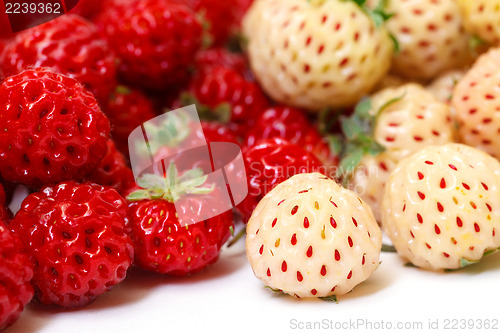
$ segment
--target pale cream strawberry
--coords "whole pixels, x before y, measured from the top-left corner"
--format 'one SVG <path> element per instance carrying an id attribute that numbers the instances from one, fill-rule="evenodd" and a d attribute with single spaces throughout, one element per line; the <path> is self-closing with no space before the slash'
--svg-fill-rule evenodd
<path id="1" fill-rule="evenodd" d="M 473 35 L 478 37 L 482 40 L 493 45 L 500 46 L 500 0 L 457 0 L 458 5 L 460 6 L 465 26 L 468 31 Z"/>
<path id="2" fill-rule="evenodd" d="M 372 208 L 376 218 L 380 221 L 380 207 L 385 184 L 391 172 L 399 161 L 427 146 L 443 144 L 454 141 L 454 124 L 449 106 L 439 101 L 422 86 L 411 83 L 395 88 L 389 88 L 372 95 L 370 113 L 376 117 L 374 132 L 374 140 L 384 147 L 385 151 L 375 156 L 368 155 L 364 156 L 360 163 L 356 168 L 349 183 L 349 187 L 357 192 Z"/>
<path id="3" fill-rule="evenodd" d="M 441 75 L 434 80 L 426 87 L 428 91 L 434 95 L 437 99 L 443 103 L 450 104 L 453 94 L 454 89 L 459 80 L 465 75 L 465 70 L 452 70 L 454 71 L 449 71 Z"/>
<path id="4" fill-rule="evenodd" d="M 473 66 L 457 84 L 454 90 L 452 104 L 456 111 L 456 115 L 459 126 L 459 134 L 461 142 L 478 148 L 500 159 L 500 48 L 495 48 L 482 55 Z"/>
<path id="5" fill-rule="evenodd" d="M 248 222 L 246 244 L 247 256 L 255 275 L 269 287 L 297 297 L 324 297 L 342 295 L 352 290 L 357 285 L 366 280 L 378 266 L 381 247 L 381 231 L 374 218 L 370 208 L 353 192 L 342 187 L 333 180 L 318 173 L 295 175 L 272 190 L 261 200 Z"/>
<path id="6" fill-rule="evenodd" d="M 462 67 L 469 59 L 469 50 L 468 46 L 469 36 L 465 33 L 459 7 L 454 0 L 389 0 L 385 11 L 394 15 L 387 23 L 387 27 L 399 43 L 400 52 L 395 54 L 391 71 L 401 76 L 412 79 L 431 79 L 448 70 Z"/>
<path id="7" fill-rule="evenodd" d="M 382 198 L 381 194 L 384 191 L 385 185 L 397 163 L 390 155 L 383 153 L 376 156 L 365 155 L 353 173 L 348 186 L 351 189 L 355 192 L 370 206 L 377 221 L 380 221 L 381 217 L 381 210 Z"/>
<path id="8" fill-rule="evenodd" d="M 383 202 L 383 228 L 392 241 L 398 253 L 416 266 L 431 270 L 456 269 L 478 261 L 486 254 L 500 248 L 500 163 L 488 154 L 469 146 L 454 143 L 441 146 L 428 147 L 402 161 L 393 172 L 387 184 Z"/>
<path id="9" fill-rule="evenodd" d="M 316 111 L 329 107 L 341 107 L 354 105 L 361 97 L 370 92 L 377 83 L 388 71 L 393 51 L 393 44 L 385 27 L 377 27 L 372 19 L 353 1 L 329 0 L 256 0 L 245 17 L 243 25 L 244 35 L 248 41 L 247 50 L 253 72 L 264 89 L 274 100 L 294 106 Z"/>

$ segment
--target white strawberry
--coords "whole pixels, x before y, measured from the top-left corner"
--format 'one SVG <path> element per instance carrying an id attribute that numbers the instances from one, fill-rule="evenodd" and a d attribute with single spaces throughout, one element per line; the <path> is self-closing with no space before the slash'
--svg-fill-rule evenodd
<path id="1" fill-rule="evenodd" d="M 480 149 L 500 159 L 500 56 L 500 48 L 495 48 L 482 55 L 473 66 L 457 84 L 453 93 L 452 104 L 456 111 L 456 115 L 459 126 L 459 135 L 462 142 Z"/>
<path id="2" fill-rule="evenodd" d="M 392 241 L 398 253 L 416 266 L 431 270 L 456 269 L 478 261 L 486 254 L 496 250 L 500 247 L 500 163 L 488 154 L 472 147 L 459 144 L 446 144 L 448 145 L 427 147 L 401 162 L 393 172 L 387 185 L 383 201 L 383 228 Z"/>
<path id="3" fill-rule="evenodd" d="M 388 0 L 385 10 L 393 15 L 387 23 L 387 27 L 399 43 L 400 51 L 394 55 L 391 72 L 410 79 L 431 79 L 448 70 L 462 67 L 469 59 L 469 50 L 468 46 L 469 36 L 465 33 L 459 7 L 454 0 Z"/>
<path id="4" fill-rule="evenodd" d="M 372 95 L 369 113 L 373 120 L 373 128 L 368 128 L 367 136 L 372 136 L 374 141 L 385 150 L 380 152 L 367 150 L 363 151 L 363 157 L 359 164 L 348 157 L 356 154 L 356 149 L 364 149 L 369 137 L 360 139 L 361 134 L 354 135 L 347 133 L 347 138 L 353 141 L 342 164 L 354 163 L 357 167 L 355 168 L 348 186 L 354 190 L 372 207 L 375 216 L 379 221 L 381 202 L 385 184 L 391 172 L 399 161 L 427 146 L 443 144 L 454 141 L 454 124 L 449 106 L 440 102 L 430 93 L 421 86 L 416 84 L 407 84 L 396 88 L 389 88 Z M 346 125 L 350 125 L 351 120 L 344 121 L 344 131 L 348 133 Z M 360 146 L 356 146 L 357 140 Z M 357 125 L 355 120 L 353 126 Z"/>
<path id="5" fill-rule="evenodd" d="M 346 294 L 357 285 L 367 279 L 378 266 L 381 247 L 381 231 L 377 224 L 369 207 L 353 192 L 342 187 L 333 180 L 318 173 L 295 175 L 277 186 L 261 200 L 248 222 L 246 243 L 247 255 L 255 275 L 269 287 L 297 297 L 326 297 Z"/>
<path id="6" fill-rule="evenodd" d="M 370 92 L 377 83 L 388 72 L 394 45 L 385 27 L 376 25 L 374 20 L 354 1 L 332 0 L 256 0 L 244 19 L 243 32 L 248 41 L 247 50 L 253 72 L 264 89 L 274 100 L 294 106 L 316 111 L 329 107 L 353 106 L 361 97 Z"/>
<path id="7" fill-rule="evenodd" d="M 465 26 L 470 33 L 488 43 L 498 46 L 500 45 L 500 0 L 457 0 L 458 5 L 460 6 Z"/>
<path id="8" fill-rule="evenodd" d="M 461 70 L 452 70 L 454 71 L 449 71 L 441 75 L 431 82 L 426 88 L 430 93 L 434 95 L 437 99 L 443 103 L 450 104 L 453 94 L 454 89 L 459 80 L 465 75 L 465 71 Z"/>

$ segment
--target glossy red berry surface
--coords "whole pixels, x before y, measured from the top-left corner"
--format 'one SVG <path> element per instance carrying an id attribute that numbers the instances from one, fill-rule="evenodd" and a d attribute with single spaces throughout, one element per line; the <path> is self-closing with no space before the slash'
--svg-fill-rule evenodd
<path id="1" fill-rule="evenodd" d="M 111 135 L 119 151 L 123 153 L 127 158 L 129 155 L 128 138 L 132 131 L 147 121 L 157 116 L 153 103 L 148 97 L 139 90 L 130 89 L 123 86 L 118 86 L 114 93 L 111 94 L 111 97 L 104 111 L 110 120 L 112 128 Z"/>
<path id="2" fill-rule="evenodd" d="M 133 249 L 130 237 L 126 234 L 127 212 L 127 202 L 112 188 L 89 183 L 83 184 L 72 182 L 64 182 L 54 186 L 45 188 L 40 192 L 33 193 L 24 200 L 20 210 L 8 226 L 23 239 L 24 246 L 35 262 L 35 271 L 32 283 L 40 303 L 53 304 L 68 308 L 74 308 L 86 305 L 124 279 L 133 258 Z"/>
<path id="3" fill-rule="evenodd" d="M 3 54 L 3 74 L 8 77 L 29 68 L 38 67 L 44 67 L 76 79 L 94 94 L 101 103 L 105 103 L 116 84 L 116 59 L 103 36 L 99 32 L 94 24 L 76 15 L 66 14 L 54 20 L 28 30 L 18 33 L 15 37 L 6 47 Z"/>
<path id="4" fill-rule="evenodd" d="M 69 77 L 40 69 L 26 71 L 8 78 L 0 85 L 0 122 L 0 171 L 2 178 L 8 181 L 22 183 L 34 188 L 66 180 L 81 179 L 96 168 L 106 153 L 110 127 L 108 119 L 100 109 L 96 100 L 91 93 L 75 80 Z"/>
<path id="5" fill-rule="evenodd" d="M 180 276 L 196 273 L 214 262 L 218 259 L 221 247 L 229 239 L 233 222 L 233 216 L 231 211 L 222 214 L 204 221 L 185 226 L 181 226 L 177 217 L 176 208 L 174 204 L 166 200 L 160 199 L 148 199 L 129 203 L 132 236 L 136 255 L 135 260 L 136 264 L 144 269 L 164 274 Z M 190 199 L 189 206 L 195 211 L 210 208 L 215 205 L 213 200 L 219 200 L 217 194 L 211 193 Z"/>
<path id="6" fill-rule="evenodd" d="M 105 186 L 110 186 L 116 189 L 119 193 L 123 193 L 128 189 L 136 185 L 133 174 L 123 154 L 116 149 L 115 143 L 111 140 L 109 140 L 107 145 L 108 149 L 107 153 L 95 171 L 91 175 L 87 177 L 87 180 L 94 183 Z"/>
<path id="7" fill-rule="evenodd" d="M 30 283 L 33 273 L 33 264 L 28 255 L 23 252 L 23 247 L 21 241 L 18 236 L 12 233 L 4 224 L 4 222 L 0 221 L 0 331 L 11 325 L 16 321 L 22 312 L 24 307 L 33 298 L 33 289 Z"/>
<path id="8" fill-rule="evenodd" d="M 273 139 L 262 140 L 256 145 L 243 151 L 248 182 L 248 194 L 245 200 L 236 207 L 241 214 L 244 221 L 247 221 L 260 200 L 277 185 L 296 174 L 318 172 L 325 173 L 326 169 L 324 165 L 313 155 L 305 150 L 300 146 L 279 138 L 271 138 Z"/>
<path id="9" fill-rule="evenodd" d="M 202 50 L 197 53 L 195 61 L 196 70 L 200 72 L 206 72 L 214 69 L 218 67 L 222 67 L 232 69 L 238 72 L 243 75 L 247 75 L 250 71 L 248 62 L 244 55 L 237 53 L 233 53 L 224 48 L 209 48 L 211 49 Z"/>
<path id="10" fill-rule="evenodd" d="M 282 106 L 277 106 L 269 108 L 257 118 L 255 125 L 249 130 L 245 142 L 248 148 L 258 144 L 260 140 L 271 138 L 281 138 L 299 146 L 316 157 L 327 166 L 336 166 L 338 163 L 338 157 L 330 151 L 329 144 L 320 134 L 305 115 L 303 110 Z"/>
<path id="11" fill-rule="evenodd" d="M 0 184 L 0 221 L 7 222 L 12 218 L 12 213 L 8 207 L 7 206 L 7 199 L 6 194 L 4 188 L 2 184 Z"/>
<path id="12" fill-rule="evenodd" d="M 232 122 L 249 124 L 264 111 L 268 105 L 268 101 L 258 84 L 247 79 L 237 71 L 233 69 L 222 67 L 216 67 L 211 70 L 201 73 L 192 81 L 188 92 L 196 99 L 198 107 L 202 109 L 208 108 L 214 113 L 221 108 L 226 108 L 229 113 L 229 120 Z"/>
<path id="13" fill-rule="evenodd" d="M 134 0 L 130 1 L 114 0 L 106 4 L 104 9 L 96 19 L 97 23 L 108 38 L 108 42 L 115 51 L 120 60 L 119 69 L 119 77 L 129 84 L 151 89 L 158 90 L 173 85 L 185 80 L 189 77 L 188 68 L 192 63 L 195 55 L 202 44 L 202 27 L 195 14 L 187 5 L 165 0 Z"/>
<path id="14" fill-rule="evenodd" d="M 187 3 L 200 14 L 207 25 L 211 43 L 214 45 L 223 45 L 227 43 L 231 36 L 235 35 L 239 30 L 241 21 L 244 14 L 252 2 L 248 0 L 230 0 L 226 1 L 214 0 L 183 0 Z"/>

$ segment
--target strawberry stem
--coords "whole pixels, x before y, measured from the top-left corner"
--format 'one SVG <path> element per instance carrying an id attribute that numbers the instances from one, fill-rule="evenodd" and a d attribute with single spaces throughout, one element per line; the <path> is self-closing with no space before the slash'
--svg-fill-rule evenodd
<path id="1" fill-rule="evenodd" d="M 228 243 L 227 247 L 229 248 L 230 247 L 237 243 L 245 234 L 246 236 L 246 228 L 242 228 Z"/>

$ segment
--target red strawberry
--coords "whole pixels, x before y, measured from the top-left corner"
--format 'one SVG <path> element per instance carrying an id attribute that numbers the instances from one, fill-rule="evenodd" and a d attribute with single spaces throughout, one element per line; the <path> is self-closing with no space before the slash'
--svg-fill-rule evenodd
<path id="1" fill-rule="evenodd" d="M 64 182 L 57 185 L 45 188 L 40 192 L 29 195 L 23 202 L 20 210 L 10 224 L 10 228 L 20 235 L 28 252 L 36 261 L 34 277 L 32 282 L 39 300 L 45 304 L 55 304 L 63 307 L 74 308 L 86 305 L 124 279 L 128 268 L 133 260 L 133 249 L 131 241 L 125 232 L 127 220 L 127 203 L 114 189 L 90 183 L 80 184 L 73 182 Z"/>
<path id="2" fill-rule="evenodd" d="M 0 86 L 0 107 L 3 111 L 0 115 L 0 173 L 6 181 L 19 182 L 35 188 L 44 185 L 72 179 L 80 179 L 96 168 L 106 153 L 106 144 L 109 134 L 109 121 L 100 109 L 93 95 L 75 80 L 65 76 L 40 69 L 26 71 L 6 79 Z"/>
<path id="3" fill-rule="evenodd" d="M 243 155 L 246 165 L 246 170 L 248 181 L 248 196 L 237 208 L 243 217 L 244 221 L 247 221 L 260 200 L 277 185 L 295 174 L 317 172 L 326 173 L 325 166 L 314 156 L 305 150 L 300 146 L 276 137 L 260 141 L 258 144 L 244 151 Z"/>
<path id="4" fill-rule="evenodd" d="M 150 99 L 139 90 L 133 90 L 123 86 L 118 86 L 109 101 L 105 110 L 106 115 L 109 117 L 112 127 L 111 135 L 117 147 L 125 156 L 129 157 L 128 138 L 131 132 L 145 122 L 155 117 L 156 113 L 153 104 Z"/>
<path id="5" fill-rule="evenodd" d="M 12 213 L 8 207 L 7 206 L 7 200 L 3 185 L 1 183 L 0 185 L 0 223 L 1 221 L 5 222 L 9 221 L 12 217 Z"/>
<path id="6" fill-rule="evenodd" d="M 214 45 L 222 45 L 228 42 L 229 37 L 234 34 L 239 30 L 241 21 L 244 14 L 252 2 L 248 0 L 231 0 L 222 2 L 219 0 L 184 0 L 189 4 L 201 15 L 208 24 L 211 41 Z"/>
<path id="7" fill-rule="evenodd" d="M 232 212 L 228 211 L 215 217 L 185 226 L 181 226 L 177 216 L 173 193 L 180 196 L 179 200 L 183 200 L 182 195 L 186 193 L 195 193 L 189 196 L 189 206 L 193 211 L 198 212 L 216 206 L 220 196 L 217 189 L 194 187 L 179 193 L 176 189 L 178 177 L 172 181 L 169 191 L 165 192 L 166 178 L 155 176 L 157 185 L 145 190 L 138 189 L 128 196 L 131 225 L 135 251 L 136 255 L 135 260 L 136 264 L 144 269 L 159 273 L 180 276 L 196 273 L 214 262 L 218 259 L 221 247 L 228 239 L 232 230 L 233 220 Z M 139 179 L 139 185 L 148 187 Z M 187 172 L 196 172 L 197 168 Z M 205 183 L 206 177 L 200 183 Z M 176 168 L 171 163 L 171 168 Z"/>
<path id="8" fill-rule="evenodd" d="M 200 73 L 191 82 L 188 94 L 184 94 L 181 101 L 182 105 L 188 105 L 196 103 L 198 110 L 204 118 L 215 118 L 222 121 L 230 121 L 234 123 L 250 126 L 256 117 L 261 114 L 268 105 L 268 100 L 256 82 L 245 79 L 240 73 L 233 69 L 221 67 L 217 67 L 211 71 Z"/>
<path id="9" fill-rule="evenodd" d="M 281 138 L 302 147 L 308 152 L 314 155 L 327 166 L 336 166 L 338 163 L 338 157 L 331 152 L 327 142 L 320 134 L 315 127 L 312 126 L 302 110 L 297 109 L 284 106 L 276 106 L 268 109 L 261 115 L 257 118 L 256 123 L 249 131 L 245 141 L 246 145 L 250 147 L 258 144 L 259 140 L 270 138 Z"/>
<path id="10" fill-rule="evenodd" d="M 0 331 L 13 324 L 18 318 L 23 310 L 24 306 L 32 299 L 34 293 L 30 281 L 33 275 L 33 264 L 27 255 L 22 252 L 22 243 L 18 236 L 9 231 L 0 221 Z"/>
<path id="11" fill-rule="evenodd" d="M 9 76 L 31 67 L 47 67 L 56 72 L 67 75 L 77 80 L 89 89 L 101 103 L 106 102 L 110 94 L 116 85 L 115 77 L 116 73 L 115 56 L 108 46 L 105 40 L 93 24 L 80 17 L 71 14 L 62 16 L 52 21 L 17 34 L 15 39 L 8 44 L 3 54 L 3 69 L 4 75 Z"/>
<path id="12" fill-rule="evenodd" d="M 243 54 L 233 53 L 224 48 L 212 48 L 210 49 L 202 50 L 196 54 L 195 65 L 197 70 L 201 72 L 209 71 L 214 69 L 218 67 L 222 67 L 232 69 L 236 71 L 245 76 L 249 73 L 250 69 L 247 60 Z"/>
<path id="13" fill-rule="evenodd" d="M 88 181 L 105 186 L 110 186 L 116 189 L 119 193 L 123 193 L 126 190 L 135 185 L 134 177 L 132 171 L 129 167 L 125 158 L 122 153 L 118 152 L 113 141 L 109 140 L 107 145 L 108 151 L 98 167 L 87 179 Z"/>
<path id="14" fill-rule="evenodd" d="M 226 142 L 240 145 L 236 134 L 230 129 L 220 123 L 201 121 L 201 128 L 192 123 L 186 123 L 180 122 L 175 124 L 176 132 L 177 135 L 173 138 L 173 142 L 163 141 L 149 141 L 151 149 L 157 163 L 163 160 L 169 162 L 174 155 L 176 165 L 179 170 L 188 170 L 194 168 L 201 168 L 204 172 L 211 173 L 212 169 L 211 161 L 206 158 L 205 154 L 193 153 L 190 150 L 205 143 L 220 142 Z M 172 131 L 172 126 L 165 123 L 162 131 Z M 156 130 L 151 129 L 152 133 Z"/>
<path id="15" fill-rule="evenodd" d="M 202 121 L 202 126 L 205 137 L 208 142 L 229 142 L 239 144 L 238 138 L 236 133 L 226 126 L 217 122 L 210 122 Z"/>
<path id="16" fill-rule="evenodd" d="M 159 91 L 167 86 L 178 84 L 188 78 L 188 67 L 193 63 L 195 55 L 202 43 L 202 27 L 194 12 L 186 5 L 164 0 L 115 0 L 106 5 L 96 21 L 107 36 L 111 46 L 116 52 L 121 61 L 119 68 L 119 74 L 125 82 Z"/>

